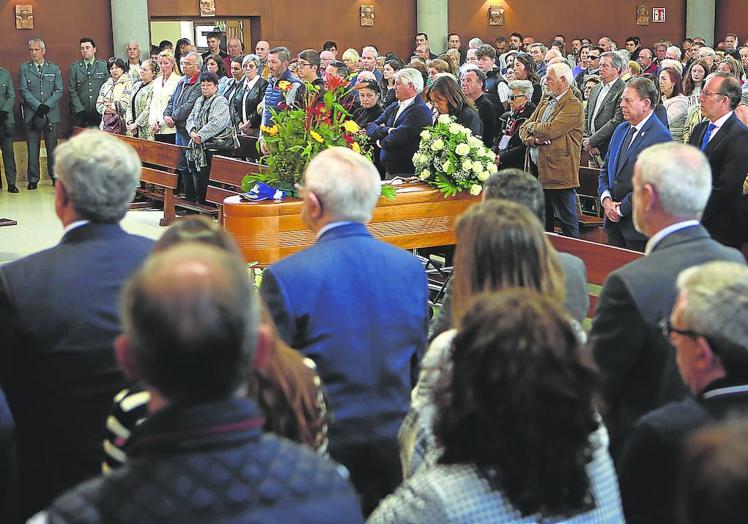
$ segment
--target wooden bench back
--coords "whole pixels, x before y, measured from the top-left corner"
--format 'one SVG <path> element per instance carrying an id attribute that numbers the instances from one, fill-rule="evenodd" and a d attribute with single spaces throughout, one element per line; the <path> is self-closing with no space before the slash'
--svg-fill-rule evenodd
<path id="1" fill-rule="evenodd" d="M 260 168 L 259 164 L 222 156 L 214 156 L 211 162 L 211 166 L 209 178 L 210 184 L 207 189 L 206 196 L 206 201 L 214 204 L 218 206 L 218 217 L 219 223 L 223 223 L 223 203 L 226 198 L 240 194 L 242 191 L 241 186 L 243 178 L 249 174 L 259 173 Z"/>
<path id="2" fill-rule="evenodd" d="M 586 197 L 597 198 L 598 194 L 597 193 L 599 176 L 600 170 L 596 168 L 585 167 L 583 166 L 579 168 L 579 178 L 580 186 L 577 190 L 578 195 Z"/>
<path id="3" fill-rule="evenodd" d="M 602 286 L 608 275 L 619 268 L 642 257 L 642 253 L 598 243 L 547 233 L 550 241 L 558 251 L 572 254 L 583 260 L 587 270 L 587 282 L 596 286 Z M 592 319 L 599 294 L 595 291 L 591 290 L 589 295 L 590 301 L 588 316 Z"/>

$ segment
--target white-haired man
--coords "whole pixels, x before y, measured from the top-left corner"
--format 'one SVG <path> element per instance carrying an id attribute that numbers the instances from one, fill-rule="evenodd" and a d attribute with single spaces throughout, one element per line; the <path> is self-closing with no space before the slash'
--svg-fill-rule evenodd
<path id="1" fill-rule="evenodd" d="M 329 435 L 331 457 L 348 467 L 367 515 L 376 505 L 378 500 L 397 486 L 401 477 L 397 431 L 408 409 L 412 374 L 426 346 L 427 298 L 425 273 L 419 262 L 407 252 L 374 239 L 364 225 L 370 218 L 380 192 L 380 176 L 371 162 L 348 149 L 335 147 L 318 154 L 308 166 L 301 191 L 304 201 L 300 217 L 318 240 L 314 246 L 272 265 L 264 271 L 261 292 L 284 341 L 315 361 L 328 394 L 332 413 Z"/>
<path id="2" fill-rule="evenodd" d="M 676 277 L 684 269 L 710 261 L 719 260 L 746 263 L 741 253 L 717 243 L 699 223 L 711 189 L 711 171 L 706 157 L 697 149 L 687 145 L 670 142 L 651 146 L 640 153 L 634 168 L 633 185 L 633 218 L 635 228 L 648 238 L 644 257 L 610 274 L 603 287 L 593 321 L 588 344 L 603 377 L 603 397 L 607 406 L 606 422 L 611 436 L 611 454 L 618 460 L 633 425 L 639 417 L 668 401 L 677 400 L 685 394 L 685 388 L 676 371 L 672 350 L 656 324 L 670 314 L 676 297 Z"/>
<path id="3" fill-rule="evenodd" d="M 531 116 L 520 129 L 520 138 L 530 149 L 530 167 L 543 186 L 546 198 L 546 231 L 554 231 L 554 216 L 558 216 L 564 235 L 579 237 L 579 227 L 577 217 L 577 205 L 575 188 L 579 186 L 579 167 L 584 115 L 582 104 L 574 95 L 570 88 L 573 81 L 571 69 L 564 62 L 549 65 L 546 77 L 549 97 L 541 102 Z"/>
<path id="4" fill-rule="evenodd" d="M 139 180 L 141 165 L 136 152 L 123 142 L 98 131 L 86 131 L 58 147 L 56 161 L 55 211 L 65 231 L 59 245 L 0 267 L 0 331 L 3 335 L 0 357 L 0 383 L 7 394 L 16 424 L 20 479 L 20 517 L 24 519 L 49 504 L 53 498 L 100 471 L 102 430 L 114 396 L 126 383 L 112 351 L 114 339 L 121 331 L 117 306 L 120 287 L 142 262 L 153 247 L 151 240 L 126 233 L 119 225 L 130 204 Z"/>
<path id="5" fill-rule="evenodd" d="M 675 349 L 679 374 L 693 395 L 681 401 L 669 403 L 643 417 L 636 425 L 622 461 L 620 478 L 624 508 L 628 522 L 676 522 L 675 492 L 683 459 L 683 447 L 686 436 L 701 427 L 735 415 L 748 413 L 748 269 L 745 265 L 728 262 L 712 262 L 704 265 L 689 268 L 680 273 L 677 280 L 678 296 L 670 316 L 661 321 L 662 330 Z M 727 522 L 716 518 L 713 522 Z"/>
<path id="6" fill-rule="evenodd" d="M 382 79 L 382 72 L 376 69 L 378 52 L 376 48 L 372 46 L 366 46 L 362 49 L 361 60 L 362 69 L 373 73 L 377 81 L 381 83 Z"/>
<path id="7" fill-rule="evenodd" d="M 420 96 L 423 89 L 423 77 L 420 72 L 412 68 L 404 68 L 395 73 L 395 94 L 398 104 L 391 104 L 379 118 L 366 126 L 366 133 L 372 140 L 376 141 L 381 148 L 380 158 L 388 179 L 400 175 L 412 175 L 415 170 L 412 159 L 420 144 L 420 134 L 424 128 L 432 124 L 432 116 L 431 111 Z"/>

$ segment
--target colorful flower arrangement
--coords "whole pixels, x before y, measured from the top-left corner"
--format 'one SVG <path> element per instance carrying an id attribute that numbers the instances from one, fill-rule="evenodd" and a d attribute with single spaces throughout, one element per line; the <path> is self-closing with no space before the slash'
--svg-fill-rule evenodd
<path id="1" fill-rule="evenodd" d="M 445 197 L 466 191 L 475 196 L 481 193 L 483 184 L 491 174 L 496 172 L 495 153 L 485 146 L 482 140 L 472 135 L 470 130 L 457 123 L 448 115 L 440 115 L 434 126 L 428 127 L 421 132 L 421 139 L 418 151 L 413 156 L 415 172 L 419 179 L 441 191 Z"/>
<path id="2" fill-rule="evenodd" d="M 346 147 L 371 159 L 367 136 L 361 132 L 357 123 L 350 119 L 349 109 L 352 104 L 353 98 L 348 92 L 346 81 L 332 76 L 327 83 L 327 88 L 323 90 L 309 83 L 305 84 L 305 93 L 300 107 L 288 108 L 284 102 L 280 104 L 277 111 L 272 109 L 273 123 L 272 127 L 261 126 L 264 142 L 270 153 L 260 158 L 260 164 L 266 167 L 260 173 L 246 176 L 243 181 L 242 186 L 245 192 L 256 182 L 261 182 L 294 194 L 294 185 L 301 182 L 305 169 L 311 160 L 318 152 L 334 146 Z M 293 86 L 289 81 L 280 81 L 276 88 L 287 92 Z"/>

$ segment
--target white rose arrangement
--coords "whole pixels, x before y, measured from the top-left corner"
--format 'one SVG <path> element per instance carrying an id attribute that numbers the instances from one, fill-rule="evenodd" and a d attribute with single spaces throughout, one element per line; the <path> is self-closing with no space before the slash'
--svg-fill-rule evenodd
<path id="1" fill-rule="evenodd" d="M 413 155 L 413 162 L 419 179 L 437 188 L 447 197 L 464 191 L 476 197 L 481 193 L 483 183 L 498 169 L 494 163 L 496 155 L 484 145 L 482 140 L 472 135 L 470 130 L 455 122 L 454 118 L 447 115 L 440 115 L 434 125 L 423 130 L 420 135 L 421 140 L 418 151 Z"/>

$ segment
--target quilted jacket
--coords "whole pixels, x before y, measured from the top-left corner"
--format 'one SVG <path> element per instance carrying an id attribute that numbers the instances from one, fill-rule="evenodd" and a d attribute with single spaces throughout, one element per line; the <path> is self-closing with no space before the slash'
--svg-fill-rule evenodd
<path id="1" fill-rule="evenodd" d="M 355 523 L 363 521 L 354 491 L 342 474 L 340 467 L 310 450 L 275 436 L 261 433 L 263 420 L 256 405 L 248 399 L 232 399 L 201 405 L 169 407 L 156 413 L 135 429 L 128 445 L 128 463 L 108 476 L 96 478 L 84 483 L 57 499 L 45 514 L 37 515 L 35 522 L 68 523 L 137 523 L 166 522 L 193 523 Z"/>

